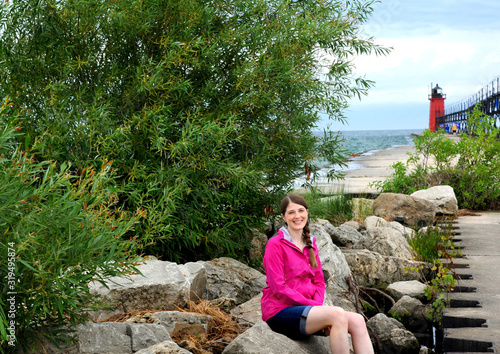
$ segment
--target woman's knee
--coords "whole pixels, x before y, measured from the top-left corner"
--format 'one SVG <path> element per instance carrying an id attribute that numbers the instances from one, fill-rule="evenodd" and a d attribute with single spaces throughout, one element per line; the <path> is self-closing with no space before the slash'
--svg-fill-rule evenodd
<path id="1" fill-rule="evenodd" d="M 349 320 L 348 318 L 349 326 L 349 332 L 366 332 L 367 330 L 366 323 L 364 317 L 360 314 L 352 312 L 350 313 L 349 314 Z"/>
<path id="2" fill-rule="evenodd" d="M 332 326 L 338 326 L 347 327 L 348 325 L 348 319 L 347 312 L 341 308 L 340 307 L 332 306 L 327 306 L 326 305 L 325 310 L 328 315 L 328 317 Z"/>

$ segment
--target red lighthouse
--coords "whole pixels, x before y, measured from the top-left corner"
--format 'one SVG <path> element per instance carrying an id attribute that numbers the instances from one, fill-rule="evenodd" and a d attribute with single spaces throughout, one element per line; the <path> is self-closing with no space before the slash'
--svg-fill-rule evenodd
<path id="1" fill-rule="evenodd" d="M 433 88 L 432 88 L 432 92 L 429 96 L 430 103 L 429 126 L 429 130 L 433 133 L 436 129 L 436 118 L 445 114 L 444 105 L 444 101 L 447 97 L 442 92 L 442 88 L 437 85 Z M 432 83 L 431 86 L 432 87 Z"/>

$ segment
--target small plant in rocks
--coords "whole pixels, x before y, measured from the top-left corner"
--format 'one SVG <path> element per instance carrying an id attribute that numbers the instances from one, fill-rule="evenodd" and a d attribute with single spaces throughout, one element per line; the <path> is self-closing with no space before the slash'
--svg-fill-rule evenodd
<path id="1" fill-rule="evenodd" d="M 453 264 L 451 259 L 459 255 L 459 251 L 456 250 L 452 239 L 451 228 L 447 227 L 442 228 L 436 227 L 430 227 L 424 230 L 417 231 L 414 236 L 408 239 L 411 248 L 414 254 L 414 259 L 420 261 L 427 262 L 433 264 L 431 277 L 429 281 L 422 275 L 423 279 L 426 283 L 425 293 L 427 300 L 432 301 L 432 307 L 428 310 L 432 321 L 441 326 L 442 324 L 442 312 L 444 308 L 449 307 L 449 300 L 446 294 L 454 290 L 456 284 L 456 280 L 453 276 L 453 270 L 443 264 L 442 259 L 449 259 L 451 264 Z M 422 274 L 422 267 L 411 267 L 409 270 Z"/>

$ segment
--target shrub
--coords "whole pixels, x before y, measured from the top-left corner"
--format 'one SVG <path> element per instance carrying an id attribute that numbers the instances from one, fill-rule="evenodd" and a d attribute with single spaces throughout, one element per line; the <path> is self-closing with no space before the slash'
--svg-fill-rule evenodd
<path id="1" fill-rule="evenodd" d="M 68 163 L 58 167 L 50 161 L 36 162 L 31 153 L 14 144 L 15 138 L 21 133 L 10 108 L 5 105 L 1 108 L 2 123 L 0 131 L 0 277 L 7 280 L 2 281 L 0 299 L 0 344 L 3 351 L 13 350 L 16 344 L 29 345 L 39 334 L 39 326 L 46 326 L 49 336 L 64 337 L 65 333 L 55 328 L 66 323 L 77 324 L 87 320 L 89 312 L 100 306 L 98 299 L 89 292 L 88 282 L 101 281 L 113 276 L 124 275 L 134 271 L 136 259 L 129 255 L 134 252 L 135 241 L 122 239 L 125 234 L 131 231 L 138 217 L 131 217 L 117 207 L 117 190 L 112 188 L 111 163 L 107 163 L 98 170 L 87 168 L 79 175 L 73 174 Z"/>
<path id="2" fill-rule="evenodd" d="M 354 75 L 352 57 L 368 53 L 384 54 L 388 52 L 359 30 L 373 10 L 374 0 L 338 1 L 167 0 L 161 1 L 27 0 L 1 3 L 0 9 L 5 20 L 0 23 L 0 97 L 10 96 L 23 111 L 24 128 L 32 139 L 37 137 L 44 147 L 38 151 L 40 160 L 53 160 L 59 165 L 70 162 L 79 172 L 90 166 L 97 168 L 106 161 L 112 161 L 121 187 L 120 202 L 129 212 L 144 208 L 145 215 L 136 226 L 143 249 L 164 259 L 182 262 L 228 255 L 240 256 L 248 243 L 247 230 L 261 223 L 265 208 L 280 200 L 297 177 L 322 157 L 335 164 L 340 163 L 335 137 L 325 134 L 326 140 L 315 136 L 323 112 L 333 119 L 344 121 L 343 111 L 351 98 L 365 94 L 373 82 Z"/>
<path id="3" fill-rule="evenodd" d="M 457 199 L 462 208 L 475 209 L 483 209 L 498 206 L 500 195 L 500 153 L 500 140 L 498 139 L 500 130 L 495 124 L 495 119 L 485 114 L 480 110 L 480 106 L 477 104 L 468 120 L 469 134 L 465 135 L 462 134 L 458 146 L 460 156 L 457 163 L 454 176 L 450 179 L 450 183 L 454 188 L 457 195 Z"/>
<path id="4" fill-rule="evenodd" d="M 450 185 L 454 190 L 460 208 L 479 209 L 498 207 L 500 195 L 500 157 L 498 153 L 500 149 L 499 130 L 495 125 L 495 119 L 481 112 L 479 104 L 468 117 L 468 124 L 469 130 L 468 134 L 461 134 L 457 143 L 450 139 L 441 131 L 432 133 L 426 129 L 423 135 L 415 139 L 415 151 L 410 154 L 406 164 L 399 162 L 393 165 L 394 172 L 386 181 L 376 181 L 373 185 L 382 192 L 405 193 L 409 194 L 419 189 L 424 189 L 438 185 Z"/>

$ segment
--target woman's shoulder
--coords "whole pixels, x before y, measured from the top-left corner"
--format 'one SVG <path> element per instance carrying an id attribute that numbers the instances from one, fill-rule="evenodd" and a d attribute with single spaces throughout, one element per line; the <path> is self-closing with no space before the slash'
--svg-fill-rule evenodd
<path id="1" fill-rule="evenodd" d="M 269 237 L 268 243 L 279 243 L 282 238 L 283 240 L 284 236 L 283 234 L 280 230 L 278 233 L 270 238 Z"/>

